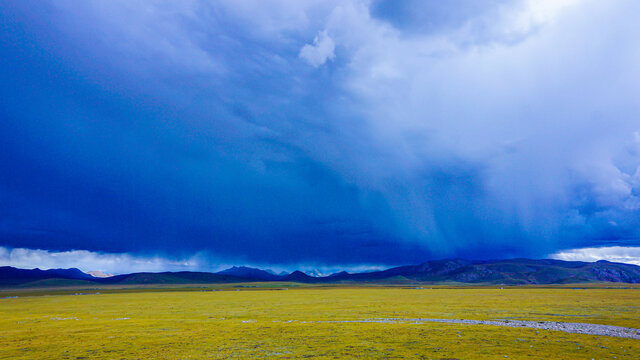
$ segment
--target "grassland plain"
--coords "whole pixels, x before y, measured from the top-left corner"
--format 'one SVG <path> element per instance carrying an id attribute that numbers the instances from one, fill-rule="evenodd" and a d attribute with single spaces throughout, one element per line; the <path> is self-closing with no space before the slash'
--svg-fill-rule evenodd
<path id="1" fill-rule="evenodd" d="M 129 289 L 84 296 L 63 295 L 27 296 L 0 299 L 0 359 L 113 359 L 266 358 L 295 359 L 302 358 L 473 359 L 640 359 L 640 340 L 542 330 L 439 323 L 342 323 L 338 321 L 384 318 L 500 319 L 579 322 L 640 328 L 640 289 L 504 288 L 451 288 L 417 289 L 393 287 L 300 287 L 284 291 L 256 288 L 243 288 L 237 292 L 233 286 L 225 286 L 223 291 L 204 291 L 196 289 Z"/>

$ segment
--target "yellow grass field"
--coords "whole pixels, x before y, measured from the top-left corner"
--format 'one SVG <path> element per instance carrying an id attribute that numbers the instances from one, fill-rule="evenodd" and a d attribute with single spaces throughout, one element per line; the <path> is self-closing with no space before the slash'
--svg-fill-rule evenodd
<path id="1" fill-rule="evenodd" d="M 640 340 L 521 328 L 437 323 L 354 323 L 338 321 L 384 318 L 510 319 L 579 322 L 640 328 L 640 289 L 504 288 L 419 289 L 386 287 L 303 287 L 286 290 L 253 289 L 226 287 L 223 291 L 134 289 L 123 292 L 103 292 L 97 295 L 68 295 L 24 296 L 0 299 L 0 359 L 227 359 L 267 358 L 282 359 L 316 358 L 321 359 L 356 358 L 413 359 L 640 359 Z"/>

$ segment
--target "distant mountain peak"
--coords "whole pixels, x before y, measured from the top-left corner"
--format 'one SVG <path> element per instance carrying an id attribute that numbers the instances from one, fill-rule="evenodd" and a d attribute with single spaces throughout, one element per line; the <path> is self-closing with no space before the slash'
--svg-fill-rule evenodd
<path id="1" fill-rule="evenodd" d="M 304 273 L 310 276 L 315 277 L 325 277 L 329 275 L 327 274 L 322 272 L 317 269 L 313 269 L 305 271 L 304 272 Z"/>
<path id="2" fill-rule="evenodd" d="M 96 278 L 106 278 L 114 276 L 113 274 L 107 273 L 100 271 L 90 271 L 86 273 Z"/>
<path id="3" fill-rule="evenodd" d="M 255 268 L 244 266 L 234 266 L 230 268 L 219 272 L 218 274 L 235 276 L 237 277 L 250 279 L 263 280 L 276 280 L 280 277 L 267 271 Z"/>
<path id="4" fill-rule="evenodd" d="M 299 270 L 296 270 L 283 278 L 283 280 L 288 281 L 292 281 L 309 282 L 314 281 L 317 279 L 314 277 L 310 276 L 307 274 Z"/>

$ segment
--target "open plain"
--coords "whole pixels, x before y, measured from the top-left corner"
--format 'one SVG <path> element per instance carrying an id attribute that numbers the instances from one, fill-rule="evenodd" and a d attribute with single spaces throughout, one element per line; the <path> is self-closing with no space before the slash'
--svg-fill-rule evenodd
<path id="1" fill-rule="evenodd" d="M 418 359 L 640 359 L 640 342 L 633 331 L 640 328 L 640 288 L 608 288 L 604 285 L 584 287 L 447 287 L 420 288 L 391 286 L 314 286 L 284 284 L 233 284 L 221 286 L 134 288 L 117 289 L 111 288 L 3 291 L 0 296 L 0 358 L 23 359 L 133 359 L 156 358 L 177 359 L 200 358 L 223 359 L 265 358 L 284 359 L 314 358 L 323 359 L 345 358 Z M 608 325 L 627 329 L 628 337 L 575 333 L 548 326 L 549 322 L 584 324 Z M 541 325 L 535 328 L 523 326 L 517 321 L 526 321 Z"/>

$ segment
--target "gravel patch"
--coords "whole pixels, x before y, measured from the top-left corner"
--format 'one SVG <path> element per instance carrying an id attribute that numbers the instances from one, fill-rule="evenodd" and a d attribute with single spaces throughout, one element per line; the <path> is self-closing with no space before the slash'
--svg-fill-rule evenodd
<path id="1" fill-rule="evenodd" d="M 498 326 L 518 328 L 532 328 L 536 329 L 593 335 L 609 336 L 614 337 L 634 339 L 640 339 L 640 329 L 606 325 L 583 323 L 560 322 L 538 321 L 504 320 L 476 320 L 454 319 L 410 318 L 406 319 L 400 318 L 378 318 L 374 319 L 336 321 L 313 321 L 319 323 L 417 323 L 432 322 L 475 325 L 483 325 Z"/>

